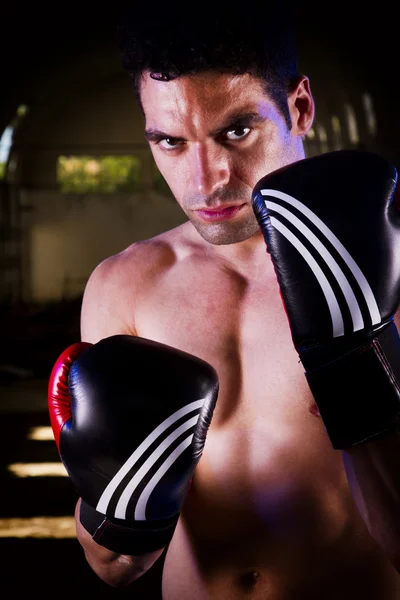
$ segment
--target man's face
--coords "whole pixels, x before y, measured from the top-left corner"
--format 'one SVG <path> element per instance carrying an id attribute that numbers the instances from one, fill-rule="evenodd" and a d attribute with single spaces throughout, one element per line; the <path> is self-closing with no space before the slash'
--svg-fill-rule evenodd
<path id="1" fill-rule="evenodd" d="M 264 91 L 260 80 L 247 74 L 238 76 L 223 74 L 204 73 L 178 78 L 169 82 L 153 80 L 148 74 L 144 74 L 141 89 L 141 100 L 145 115 L 146 134 L 156 163 L 177 201 L 200 235 L 207 241 L 214 244 L 228 244 L 240 242 L 253 236 L 259 229 L 251 205 L 251 193 L 259 179 L 270 172 L 303 157 L 303 148 L 298 133 L 289 130 L 283 117 Z"/>

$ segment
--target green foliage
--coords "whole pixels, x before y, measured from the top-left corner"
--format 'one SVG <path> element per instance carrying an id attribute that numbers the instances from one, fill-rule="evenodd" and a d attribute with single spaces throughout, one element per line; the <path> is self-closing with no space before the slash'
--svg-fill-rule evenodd
<path id="1" fill-rule="evenodd" d="M 6 163 L 4 162 L 0 162 L 0 180 L 3 179 L 4 179 L 5 175 L 6 167 Z"/>
<path id="2" fill-rule="evenodd" d="M 62 193 L 82 194 L 89 193 L 102 193 L 106 194 L 119 193 L 127 193 L 139 191 L 141 182 L 141 163 L 140 158 L 133 156 L 106 156 L 102 157 L 84 156 L 59 156 L 57 164 L 57 179 Z"/>
<path id="3" fill-rule="evenodd" d="M 29 109 L 27 105 L 26 105 L 23 104 L 18 106 L 16 115 L 17 115 L 18 118 L 20 118 L 24 117 L 27 113 Z"/>

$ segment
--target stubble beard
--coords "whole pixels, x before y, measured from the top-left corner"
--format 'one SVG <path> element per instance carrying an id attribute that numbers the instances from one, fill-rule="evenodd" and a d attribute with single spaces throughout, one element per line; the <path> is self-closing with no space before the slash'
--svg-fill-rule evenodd
<path id="1" fill-rule="evenodd" d="M 254 213 L 249 213 L 248 215 L 238 218 L 218 223 L 206 223 L 199 218 L 188 215 L 189 219 L 196 230 L 204 240 L 214 245 L 226 245 L 238 243 L 249 239 L 259 231 L 259 227 Z"/>

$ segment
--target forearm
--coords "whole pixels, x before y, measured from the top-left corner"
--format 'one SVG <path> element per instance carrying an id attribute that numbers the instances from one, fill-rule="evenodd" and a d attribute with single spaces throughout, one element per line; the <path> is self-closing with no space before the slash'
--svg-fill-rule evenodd
<path id="1" fill-rule="evenodd" d="M 100 579 L 109 585 L 115 587 L 125 587 L 143 575 L 155 562 L 161 555 L 164 549 L 157 550 L 153 552 L 140 556 L 136 556 L 124 555 L 111 551 L 95 542 L 90 535 L 82 525 L 79 518 L 80 504 L 81 500 L 79 499 L 76 506 L 75 513 L 75 517 L 77 537 L 84 551 L 87 562 Z"/>
<path id="2" fill-rule="evenodd" d="M 80 342 L 72 344 L 60 354 L 52 370 L 48 387 L 48 404 L 53 432 L 58 452 L 79 497 L 75 512 L 76 533 L 89 565 L 102 580 L 115 587 L 127 586 L 147 572 L 168 546 L 173 536 L 197 464 L 200 459 L 218 395 L 219 383 L 218 374 L 212 365 L 197 357 L 155 341 L 130 335 L 113 335 L 93 344 Z M 169 454 L 169 445 L 189 427 L 192 433 Z M 183 425 L 178 422 L 185 415 L 189 415 Z M 156 364 L 158 377 L 152 376 Z M 172 433 L 170 428 L 174 423 L 178 424 Z M 171 370 L 180 377 L 170 377 Z"/>
<path id="3" fill-rule="evenodd" d="M 400 572 L 400 433 L 396 432 L 375 440 L 342 451 L 344 463 L 351 491 L 361 515 L 366 524 L 371 535 L 379 544 L 395 568 Z"/>

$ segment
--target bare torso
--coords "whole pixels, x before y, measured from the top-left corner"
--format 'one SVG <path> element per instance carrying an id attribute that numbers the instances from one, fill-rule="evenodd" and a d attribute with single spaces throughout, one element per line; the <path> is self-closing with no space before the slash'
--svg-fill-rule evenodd
<path id="1" fill-rule="evenodd" d="M 220 393 L 201 459 L 179 522 L 165 558 L 162 586 L 164 600 L 238 600 L 244 598 L 272 600 L 355 600 L 392 600 L 400 598 L 400 577 L 369 534 L 357 510 L 349 489 L 340 451 L 333 450 L 316 409 L 290 336 L 287 318 L 281 300 L 273 268 L 267 252 L 261 262 L 250 269 L 209 254 L 205 245 L 195 243 L 186 235 L 191 225 L 185 225 L 157 238 L 125 252 L 122 261 L 133 261 L 134 295 L 122 298 L 133 315 L 132 330 L 138 335 L 174 346 L 207 360 L 216 368 L 220 379 Z M 135 273 L 138 260 L 143 261 L 139 278 Z"/>

